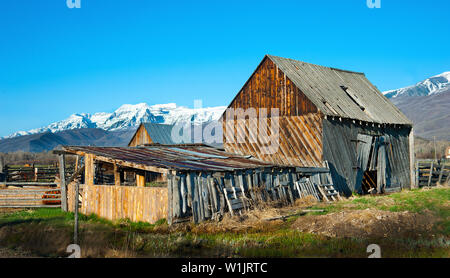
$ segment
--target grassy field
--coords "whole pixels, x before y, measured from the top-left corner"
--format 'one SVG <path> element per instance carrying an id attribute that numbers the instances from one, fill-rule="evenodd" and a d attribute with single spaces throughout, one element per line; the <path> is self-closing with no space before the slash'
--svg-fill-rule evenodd
<path id="1" fill-rule="evenodd" d="M 101 219 L 93 215 L 80 217 L 80 244 L 83 257 L 367 257 L 366 246 L 374 243 L 380 245 L 382 257 L 450 257 L 450 189 L 446 187 L 408 191 L 382 196 L 356 196 L 340 202 L 330 204 L 307 202 L 283 209 L 254 210 L 241 217 L 225 217 L 222 222 L 209 222 L 196 225 L 188 223 L 170 227 L 163 221 L 153 225 L 146 223 L 135 223 L 125 220 L 114 222 Z M 17 250 L 29 252 L 30 256 L 61 257 L 67 256 L 65 249 L 71 243 L 73 235 L 73 213 L 63 213 L 58 209 L 39 209 L 35 210 L 0 211 L 0 248 L 13 251 Z M 324 211 L 289 217 L 285 220 L 267 221 L 268 216 L 292 214 L 305 208 L 310 208 Z"/>

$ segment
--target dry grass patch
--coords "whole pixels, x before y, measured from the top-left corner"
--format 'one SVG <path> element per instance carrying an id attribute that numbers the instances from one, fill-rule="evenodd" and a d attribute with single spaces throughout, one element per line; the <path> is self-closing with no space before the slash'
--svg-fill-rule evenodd
<path id="1" fill-rule="evenodd" d="M 439 220 L 431 211 L 424 211 L 420 214 L 406 211 L 398 212 L 385 211 L 372 208 L 362 210 L 353 210 L 336 212 L 324 215 L 310 215 L 298 218 L 292 225 L 292 228 L 299 230 L 297 231 L 319 234 L 334 237 L 348 237 L 371 238 L 385 238 L 389 237 L 396 238 L 407 238 L 428 237 L 432 236 L 433 226 Z"/>

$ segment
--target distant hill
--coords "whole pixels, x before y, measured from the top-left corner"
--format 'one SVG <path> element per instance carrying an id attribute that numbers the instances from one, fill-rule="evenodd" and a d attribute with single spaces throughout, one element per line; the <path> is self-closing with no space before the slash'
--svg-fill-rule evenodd
<path id="1" fill-rule="evenodd" d="M 424 96 L 401 97 L 390 99 L 409 119 L 413 121 L 414 125 L 415 134 L 426 139 L 431 139 L 435 136 L 437 140 L 445 140 L 450 141 L 450 87 L 447 91 L 435 94 Z"/>
<path id="2" fill-rule="evenodd" d="M 0 152 L 13 152 L 17 151 L 32 152 L 39 152 L 51 150 L 60 145 L 74 145 L 117 146 L 126 146 L 135 132 L 135 128 L 131 129 L 116 131 L 107 131 L 97 128 L 87 128 L 83 129 L 76 129 L 53 133 L 49 132 L 22 136 L 0 140 Z"/>

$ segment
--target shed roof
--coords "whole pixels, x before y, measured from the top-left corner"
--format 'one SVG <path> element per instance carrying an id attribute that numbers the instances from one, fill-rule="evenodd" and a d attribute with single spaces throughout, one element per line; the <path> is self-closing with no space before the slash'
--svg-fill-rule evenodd
<path id="1" fill-rule="evenodd" d="M 189 144 L 187 145 L 159 145 L 140 147 L 101 147 L 79 146 L 62 146 L 63 151 L 80 155 L 91 154 L 95 155 L 98 160 L 117 163 L 129 167 L 146 170 L 160 172 L 158 169 L 172 170 L 205 171 L 227 171 L 273 167 L 274 165 L 246 156 L 231 154 L 215 148 L 201 144 Z"/>
<path id="2" fill-rule="evenodd" d="M 143 123 L 143 124 L 149 135 L 152 140 L 153 143 L 166 144 L 175 144 L 172 139 L 171 134 L 172 128 L 173 130 L 174 125 L 163 124 L 153 123 L 147 122 L 149 123 Z"/>
<path id="3" fill-rule="evenodd" d="M 140 124 L 144 127 L 151 139 L 154 144 L 171 145 L 180 144 L 179 142 L 175 142 L 172 138 L 172 131 L 175 126 L 174 124 L 166 124 L 152 123 L 149 122 Z M 219 148 L 223 147 L 223 142 L 214 142 L 210 143 L 206 142 L 204 136 L 204 132 L 206 127 L 211 124 L 216 124 L 219 128 L 214 131 L 219 132 L 218 137 L 222 139 L 222 131 L 221 124 L 215 120 L 210 122 L 206 122 L 201 124 L 202 137 L 201 143 L 215 147 Z M 200 143 L 195 141 L 197 137 L 194 135 L 196 128 L 200 126 L 200 124 L 190 124 L 191 129 L 190 141 L 181 143 L 186 144 Z M 136 133 L 132 138 L 130 142 L 132 142 L 136 135 Z M 136 132 L 138 132 L 139 128 Z"/>
<path id="4" fill-rule="evenodd" d="M 386 124 L 401 124 L 412 125 L 411 121 L 390 101 L 369 81 L 363 73 L 355 72 L 311 64 L 295 60 L 270 55 L 266 55 L 262 62 L 267 58 L 274 62 L 279 69 L 314 103 L 321 112 L 328 116 L 333 116 L 370 122 Z"/>

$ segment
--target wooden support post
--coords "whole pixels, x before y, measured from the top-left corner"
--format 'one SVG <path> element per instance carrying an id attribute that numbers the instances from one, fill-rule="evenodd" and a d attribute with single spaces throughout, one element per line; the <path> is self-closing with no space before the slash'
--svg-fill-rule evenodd
<path id="1" fill-rule="evenodd" d="M 136 185 L 139 187 L 145 187 L 145 172 L 137 172 L 136 175 Z"/>
<path id="2" fill-rule="evenodd" d="M 3 155 L 0 154 L 0 182 L 6 182 L 6 177 L 4 159 Z"/>
<path id="3" fill-rule="evenodd" d="M 78 181 L 75 185 L 74 196 L 73 201 L 74 199 L 74 215 L 75 219 L 74 224 L 74 244 L 78 244 L 78 215 L 79 197 L 79 184 Z"/>
<path id="4" fill-rule="evenodd" d="M 437 179 L 437 183 L 442 185 L 441 181 L 442 179 L 443 173 L 445 169 L 445 163 L 441 163 L 440 167 L 441 165 L 438 181 Z"/>
<path id="5" fill-rule="evenodd" d="M 114 178 L 115 186 L 120 186 L 121 184 L 121 177 L 119 169 L 117 165 L 118 164 L 114 164 Z"/>
<path id="6" fill-rule="evenodd" d="M 434 162 L 433 160 L 431 163 L 430 169 L 428 182 L 427 186 L 430 187 L 431 185 L 432 178 L 433 174 Z"/>
<path id="7" fill-rule="evenodd" d="M 88 185 L 94 185 L 94 158 L 92 154 L 86 154 L 85 157 L 85 184 Z"/>
<path id="8" fill-rule="evenodd" d="M 36 167 L 34 167 L 34 181 L 37 182 L 38 180 L 38 168 Z"/>
<path id="9" fill-rule="evenodd" d="M 74 172 L 76 172 L 78 170 L 79 166 L 79 157 L 77 154 L 76 158 Z"/>
<path id="10" fill-rule="evenodd" d="M 59 170 L 60 178 L 61 198 L 61 208 L 63 211 L 67 211 L 68 210 L 67 203 L 67 190 L 65 176 L 65 156 L 64 154 L 60 154 L 59 157 Z"/>
<path id="11" fill-rule="evenodd" d="M 414 140 L 414 130 L 412 127 L 411 130 L 409 134 L 409 152 L 410 172 L 410 178 L 411 188 L 418 188 L 419 186 L 418 182 L 416 178 L 416 173 L 414 168 L 415 164 L 415 159 Z"/>
<path id="12" fill-rule="evenodd" d="M 415 178 L 415 186 L 416 188 L 420 187 L 420 182 L 419 178 L 420 176 L 419 161 L 416 161 L 416 165 Z"/>

